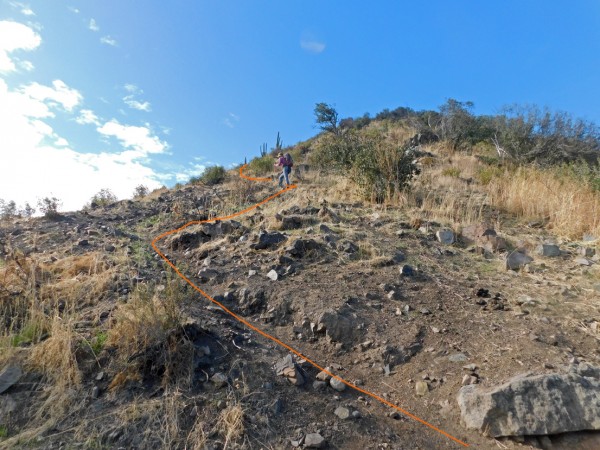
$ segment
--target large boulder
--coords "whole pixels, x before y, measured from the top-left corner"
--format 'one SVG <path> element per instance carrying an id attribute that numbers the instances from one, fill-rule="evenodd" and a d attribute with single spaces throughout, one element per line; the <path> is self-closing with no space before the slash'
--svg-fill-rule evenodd
<path id="1" fill-rule="evenodd" d="M 464 386 L 459 392 L 457 400 L 460 407 L 462 420 L 467 428 L 475 428 L 493 437 L 554 434 L 586 430 L 600 430 L 600 368 L 585 364 L 573 365 L 561 373 L 534 375 L 525 374 L 515 377 L 504 384 L 486 391 L 476 385 Z"/>
<path id="2" fill-rule="evenodd" d="M 261 230 L 258 235 L 258 242 L 251 244 L 250 247 L 257 250 L 266 249 L 273 249 L 278 248 L 279 244 L 287 240 L 287 236 L 281 233 L 277 232 L 268 232 Z"/>
<path id="3" fill-rule="evenodd" d="M 513 251 L 507 256 L 506 261 L 506 270 L 518 270 L 525 266 L 533 261 L 533 258 L 525 254 L 518 251 Z"/>
<path id="4" fill-rule="evenodd" d="M 4 368 L 0 373 L 0 394 L 6 391 L 18 381 L 22 375 L 22 371 L 20 367 L 12 365 Z"/>

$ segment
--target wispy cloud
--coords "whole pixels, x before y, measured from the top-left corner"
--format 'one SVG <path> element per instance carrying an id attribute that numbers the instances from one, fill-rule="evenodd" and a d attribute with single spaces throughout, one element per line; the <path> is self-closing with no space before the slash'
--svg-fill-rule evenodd
<path id="1" fill-rule="evenodd" d="M 23 15 L 30 16 L 34 16 L 35 14 L 29 5 L 19 2 L 14 1 L 10 1 L 9 4 L 12 7 L 19 10 Z"/>
<path id="2" fill-rule="evenodd" d="M 126 91 L 132 94 L 137 94 L 142 92 L 139 88 L 139 87 L 134 84 L 128 83 L 123 86 Z"/>
<path id="3" fill-rule="evenodd" d="M 317 54 L 321 53 L 325 50 L 326 46 L 324 43 L 314 40 L 301 40 L 300 44 L 302 49 L 311 53 Z"/>
<path id="4" fill-rule="evenodd" d="M 96 115 L 92 110 L 87 109 L 83 109 L 79 111 L 79 115 L 75 120 L 77 123 L 82 125 L 89 124 L 93 124 L 99 126 L 100 124 L 99 118 Z"/>
<path id="5" fill-rule="evenodd" d="M 79 14 L 80 10 L 78 8 L 70 6 L 69 8 L 68 6 L 68 10 L 75 14 Z"/>
<path id="6" fill-rule="evenodd" d="M 0 73 L 5 72 L 11 72 L 16 71 L 16 67 L 15 63 L 18 59 L 13 59 L 10 54 L 15 51 L 20 50 L 31 51 L 38 47 L 41 43 L 41 37 L 31 28 L 23 24 L 11 21 L 0 21 Z"/>
<path id="7" fill-rule="evenodd" d="M 89 29 L 92 31 L 96 32 L 100 30 L 100 29 L 95 20 L 95 19 L 91 18 L 89 24 Z"/>
<path id="8" fill-rule="evenodd" d="M 223 119 L 222 123 L 230 128 L 235 128 L 236 124 L 239 122 L 240 118 L 235 114 L 230 112 L 227 117 Z"/>
<path id="9" fill-rule="evenodd" d="M 136 97 L 144 93 L 144 91 L 134 84 L 129 83 L 122 86 L 129 94 L 123 97 L 123 102 L 128 106 L 133 109 L 141 111 L 150 112 L 151 110 L 151 104 L 147 101 L 140 100 Z"/>
<path id="10" fill-rule="evenodd" d="M 130 108 L 142 111 L 149 112 L 151 111 L 151 107 L 150 103 L 146 101 L 142 102 L 129 98 L 132 96 L 128 96 L 123 99 L 123 100 Z"/>
<path id="11" fill-rule="evenodd" d="M 116 40 L 108 35 L 100 38 L 100 42 L 107 45 L 113 46 L 117 46 L 118 44 Z"/>

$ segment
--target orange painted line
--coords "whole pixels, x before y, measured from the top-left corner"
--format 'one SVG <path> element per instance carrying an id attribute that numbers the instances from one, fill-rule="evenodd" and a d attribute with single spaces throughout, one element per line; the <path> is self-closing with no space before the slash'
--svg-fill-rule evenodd
<path id="1" fill-rule="evenodd" d="M 398 406 L 371 392 L 363 389 L 351 383 L 328 371 L 295 349 L 278 339 L 253 325 L 243 318 L 237 315 L 197 286 L 188 278 L 158 249 L 156 244 L 165 237 L 183 230 L 191 225 L 230 219 L 242 215 L 275 198 L 290 190 L 295 189 L 297 185 L 291 185 L 256 204 L 241 211 L 226 216 L 210 219 L 198 221 L 192 221 L 176 229 L 165 232 L 154 239 L 151 243 L 152 246 L 159 256 L 185 281 L 195 290 L 207 299 L 219 307 L 238 321 L 257 333 L 270 340 L 305 360 L 317 369 L 325 373 L 341 382 L 347 386 L 372 398 L 400 412 L 405 415 L 439 433 L 453 441 L 465 447 L 469 447 L 469 445 L 437 427 Z M 247 179 L 261 181 L 272 181 L 268 178 L 258 178 L 248 177 L 242 174 L 245 165 L 240 168 L 240 176 Z"/>

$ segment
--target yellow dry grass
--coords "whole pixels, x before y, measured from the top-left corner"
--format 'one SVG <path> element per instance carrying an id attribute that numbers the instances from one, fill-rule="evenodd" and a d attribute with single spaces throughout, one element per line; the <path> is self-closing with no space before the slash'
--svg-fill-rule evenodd
<path id="1" fill-rule="evenodd" d="M 493 204 L 519 217 L 530 220 L 544 220 L 548 222 L 548 226 L 557 234 L 573 239 L 581 239 L 584 232 L 600 237 L 600 193 L 594 191 L 577 180 L 559 175 L 557 171 L 539 169 L 528 167 L 523 167 L 515 171 L 493 179 L 487 187 Z"/>

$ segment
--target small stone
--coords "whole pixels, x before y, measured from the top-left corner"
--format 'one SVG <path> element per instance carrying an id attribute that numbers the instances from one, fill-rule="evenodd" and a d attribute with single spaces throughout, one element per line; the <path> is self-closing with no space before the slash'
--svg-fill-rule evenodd
<path id="1" fill-rule="evenodd" d="M 87 239 L 83 239 L 79 241 L 78 241 L 77 245 L 82 247 L 87 246 L 89 245 L 89 241 Z"/>
<path id="2" fill-rule="evenodd" d="M 506 259 L 506 270 L 518 270 L 533 261 L 534 259 L 525 254 L 517 251 L 512 251 Z"/>
<path id="3" fill-rule="evenodd" d="M 455 353 L 457 354 L 450 355 L 447 359 L 451 362 L 464 362 L 468 359 L 466 355 L 462 353 Z"/>
<path id="4" fill-rule="evenodd" d="M 96 381 L 102 381 L 104 377 L 104 375 L 105 375 L 103 371 L 102 371 L 98 373 L 95 378 Z"/>
<path id="5" fill-rule="evenodd" d="M 350 418 L 351 414 L 350 410 L 348 408 L 339 406 L 334 412 L 334 414 L 339 418 L 343 420 Z"/>
<path id="6" fill-rule="evenodd" d="M 108 252 L 113 252 L 117 249 L 116 248 L 115 246 L 111 244 L 108 244 L 104 246 L 104 250 Z"/>
<path id="7" fill-rule="evenodd" d="M 414 274 L 414 270 L 411 266 L 404 264 L 400 269 L 400 274 L 404 276 L 413 276 Z"/>
<path id="8" fill-rule="evenodd" d="M 329 383 L 332 388 L 339 392 L 343 392 L 346 388 L 346 385 L 341 381 L 336 378 L 331 378 Z"/>
<path id="9" fill-rule="evenodd" d="M 22 371 L 20 367 L 16 366 L 6 366 L 0 373 L 0 394 L 6 391 L 18 381 L 22 375 Z"/>
<path id="10" fill-rule="evenodd" d="M 321 391 L 325 389 L 327 385 L 327 382 L 323 381 L 318 381 L 318 380 L 313 382 L 313 389 L 317 391 Z"/>
<path id="11" fill-rule="evenodd" d="M 267 277 L 273 281 L 277 281 L 277 280 L 279 277 L 278 273 L 274 270 L 272 270 L 268 272 Z"/>
<path id="12" fill-rule="evenodd" d="M 557 257 L 561 255 L 561 251 L 558 245 L 552 244 L 542 244 L 537 248 L 537 252 L 540 256 L 547 257 Z"/>
<path id="13" fill-rule="evenodd" d="M 463 366 L 463 369 L 473 372 L 477 370 L 478 369 L 477 365 L 473 364 L 470 364 Z"/>
<path id="14" fill-rule="evenodd" d="M 331 379 L 331 375 L 324 371 L 321 371 L 316 377 L 317 380 L 326 382 L 330 380 Z M 331 368 L 327 367 L 324 369 L 329 372 L 331 371 Z"/>
<path id="15" fill-rule="evenodd" d="M 415 390 L 417 395 L 419 396 L 423 396 L 428 393 L 429 389 L 429 387 L 427 383 L 423 381 L 417 381 L 415 385 Z"/>
<path id="16" fill-rule="evenodd" d="M 257 271 L 252 269 L 248 271 L 248 277 L 251 277 L 256 275 L 257 273 Z"/>
<path id="17" fill-rule="evenodd" d="M 449 229 L 443 229 L 436 232 L 436 236 L 439 242 L 445 245 L 449 245 L 453 243 L 455 239 L 455 236 L 453 231 Z"/>
<path id="18" fill-rule="evenodd" d="M 216 387 L 220 388 L 226 386 L 228 381 L 226 375 L 221 372 L 217 373 L 211 377 L 211 381 L 215 384 Z"/>
<path id="19" fill-rule="evenodd" d="M 358 419 L 362 417 L 362 414 L 357 410 L 356 410 L 352 412 L 352 416 L 354 419 Z"/>
<path id="20" fill-rule="evenodd" d="M 430 310 L 426 308 L 422 308 L 420 311 L 420 313 L 424 315 L 428 315 L 432 313 L 431 312 Z"/>
<path id="21" fill-rule="evenodd" d="M 470 380 L 471 376 L 469 375 L 465 374 L 462 379 L 461 384 L 462 386 L 466 386 L 466 385 L 470 384 Z"/>
<path id="22" fill-rule="evenodd" d="M 304 446 L 307 448 L 324 448 L 325 444 L 325 439 L 318 433 L 310 433 L 305 436 L 304 442 Z"/>
<path id="23" fill-rule="evenodd" d="M 575 263 L 576 263 L 582 266 L 589 266 L 593 263 L 591 261 L 586 258 L 577 258 L 576 260 L 575 258 Z"/>
<path id="24" fill-rule="evenodd" d="M 97 399 L 99 397 L 100 393 L 99 387 L 98 386 L 94 386 L 92 390 L 92 398 Z"/>

